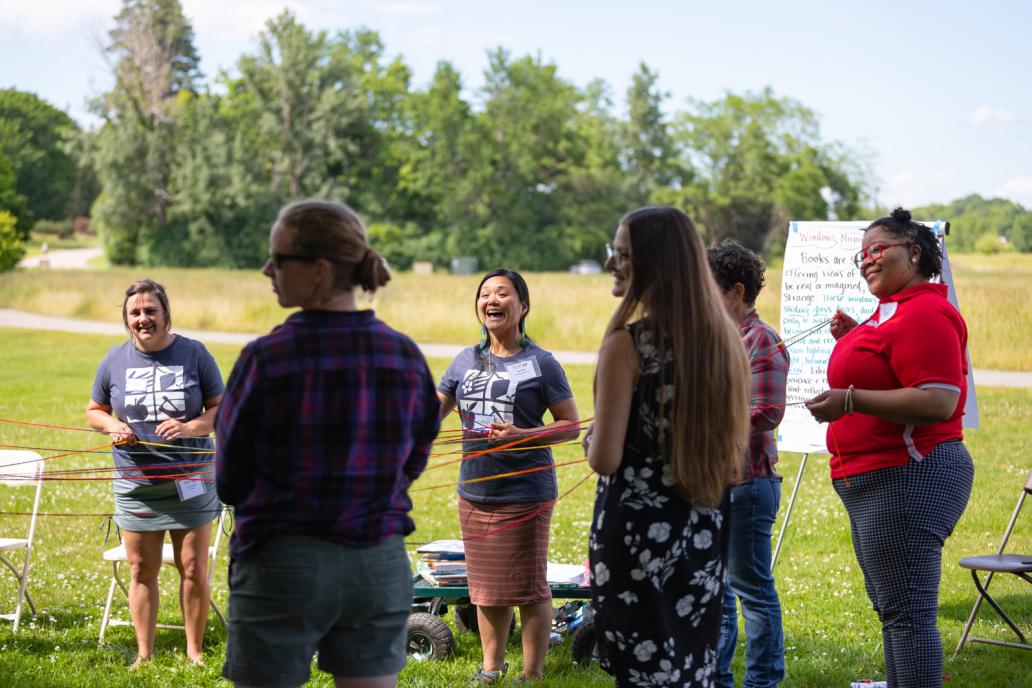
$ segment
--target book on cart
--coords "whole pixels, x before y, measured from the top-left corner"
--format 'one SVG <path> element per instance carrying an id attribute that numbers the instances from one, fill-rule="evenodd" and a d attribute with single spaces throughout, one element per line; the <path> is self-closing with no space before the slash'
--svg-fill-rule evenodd
<path id="1" fill-rule="evenodd" d="M 421 546 L 416 550 L 421 559 L 417 562 L 417 573 L 431 585 L 436 587 L 459 586 L 467 586 L 467 570 L 464 555 L 464 548 L 461 540 L 438 540 Z"/>

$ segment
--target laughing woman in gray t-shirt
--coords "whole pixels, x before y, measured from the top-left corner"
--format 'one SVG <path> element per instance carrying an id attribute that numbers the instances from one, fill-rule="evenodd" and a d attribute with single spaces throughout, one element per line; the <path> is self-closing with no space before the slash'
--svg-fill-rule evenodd
<path id="1" fill-rule="evenodd" d="M 87 421 L 92 428 L 110 435 L 118 474 L 114 485 L 116 521 L 121 529 L 130 570 L 129 604 L 139 652 L 134 666 L 150 659 L 153 652 L 158 606 L 158 581 L 165 530 L 169 531 L 181 580 L 181 601 L 185 624 L 188 660 L 203 664 L 202 643 L 210 597 L 207 573 L 211 525 L 220 507 L 212 485 L 211 456 L 205 451 L 214 448 L 208 437 L 224 388 L 218 365 L 200 342 L 170 333 L 171 315 L 164 286 L 150 280 L 141 280 L 129 286 L 123 305 L 123 320 L 131 339 L 111 350 L 99 365 L 87 410 Z"/>
<path id="2" fill-rule="evenodd" d="M 476 608 L 484 661 L 472 679 L 472 684 L 493 685 L 506 674 L 505 651 L 514 606 L 520 609 L 524 661 L 521 682 L 542 678 L 552 620 L 551 595 L 546 578 L 547 555 L 552 506 L 558 494 L 550 445 L 577 438 L 579 431 L 579 415 L 565 373 L 551 354 L 536 345 L 525 335 L 525 319 L 531 305 L 526 281 L 515 271 L 499 268 L 485 275 L 477 289 L 475 306 L 483 330 L 480 345 L 465 349 L 455 358 L 437 387 L 443 418 L 456 408 L 462 418 L 464 459 L 460 467 L 459 514 L 464 543 L 470 599 Z M 543 421 L 546 410 L 554 418 L 550 424 Z M 499 451 L 483 451 L 499 445 Z"/>

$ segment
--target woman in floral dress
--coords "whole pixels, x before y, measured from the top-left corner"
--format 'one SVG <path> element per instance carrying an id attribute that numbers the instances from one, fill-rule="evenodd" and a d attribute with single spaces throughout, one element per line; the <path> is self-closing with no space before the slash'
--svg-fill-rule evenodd
<path id="1" fill-rule="evenodd" d="M 713 686 L 721 614 L 725 534 L 722 501 L 747 445 L 749 422 L 749 367 L 739 335 L 726 314 L 708 266 L 705 248 L 689 217 L 671 207 L 648 207 L 630 212 L 620 221 L 605 264 L 614 277 L 612 294 L 623 298 L 607 329 L 597 366 L 595 425 L 586 443 L 591 467 L 600 474 L 589 546 L 593 601 L 601 664 L 621 687 Z"/>

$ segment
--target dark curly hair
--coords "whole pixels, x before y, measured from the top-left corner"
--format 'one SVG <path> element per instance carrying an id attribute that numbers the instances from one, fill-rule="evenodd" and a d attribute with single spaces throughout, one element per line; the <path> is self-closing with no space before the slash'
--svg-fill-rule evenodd
<path id="1" fill-rule="evenodd" d="M 876 227 L 881 227 L 894 236 L 918 246 L 921 250 L 917 268 L 923 276 L 930 279 L 939 276 L 942 271 L 942 254 L 939 242 L 931 228 L 919 222 L 913 221 L 911 213 L 903 208 L 896 208 L 891 215 L 877 219 L 865 229 L 865 233 Z"/>
<path id="2" fill-rule="evenodd" d="M 743 300 L 747 306 L 753 306 L 758 295 L 765 283 L 765 264 L 753 251 L 733 240 L 728 239 L 709 247 L 707 254 L 709 265 L 716 281 L 723 291 L 727 292 L 737 283 L 741 283 L 745 288 Z"/>

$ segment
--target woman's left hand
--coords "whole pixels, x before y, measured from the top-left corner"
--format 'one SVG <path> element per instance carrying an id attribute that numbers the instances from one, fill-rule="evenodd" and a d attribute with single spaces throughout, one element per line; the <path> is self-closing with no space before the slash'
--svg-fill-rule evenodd
<path id="1" fill-rule="evenodd" d="M 837 420 L 845 414 L 845 405 L 846 389 L 830 389 L 803 403 L 817 421 L 823 423 Z"/>
<path id="2" fill-rule="evenodd" d="M 523 434 L 520 429 L 510 423 L 491 422 L 488 438 L 493 439 L 514 439 Z"/>
<path id="3" fill-rule="evenodd" d="M 171 440 L 183 437 L 189 436 L 187 424 L 173 419 L 168 419 L 158 424 L 154 433 L 166 440 Z"/>

